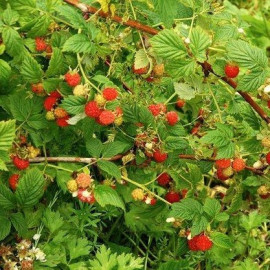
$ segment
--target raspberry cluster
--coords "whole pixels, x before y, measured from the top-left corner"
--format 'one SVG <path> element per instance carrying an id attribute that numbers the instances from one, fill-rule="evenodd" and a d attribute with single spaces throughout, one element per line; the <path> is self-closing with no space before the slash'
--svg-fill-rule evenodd
<path id="1" fill-rule="evenodd" d="M 152 194 L 147 194 L 144 190 L 140 188 L 137 188 L 132 191 L 131 195 L 135 201 L 141 201 L 145 203 L 145 204 L 154 205 L 155 205 L 157 201 L 153 196 Z"/>
<path id="2" fill-rule="evenodd" d="M 192 238 L 190 238 L 190 233 L 188 236 L 188 246 L 191 251 L 202 251 L 204 252 L 211 249 L 213 245 L 213 243 L 210 238 L 203 233 L 198 235 L 197 235 Z"/>

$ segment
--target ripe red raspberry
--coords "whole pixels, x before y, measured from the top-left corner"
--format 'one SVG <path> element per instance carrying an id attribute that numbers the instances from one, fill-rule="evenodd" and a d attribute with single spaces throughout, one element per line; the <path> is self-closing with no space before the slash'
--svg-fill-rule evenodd
<path id="1" fill-rule="evenodd" d="M 158 201 L 154 198 L 152 198 L 150 204 L 151 205 L 155 205 L 157 202 Z"/>
<path id="2" fill-rule="evenodd" d="M 234 78 L 238 76 L 239 72 L 239 67 L 237 65 L 233 64 L 228 64 L 225 66 L 225 70 L 224 70 L 227 77 L 230 78 Z"/>
<path id="3" fill-rule="evenodd" d="M 161 150 L 156 150 L 153 154 L 154 159 L 156 162 L 161 163 L 165 161 L 168 157 L 168 154 L 164 152 L 159 151 Z"/>
<path id="4" fill-rule="evenodd" d="M 176 102 L 176 106 L 179 108 L 182 108 L 185 104 L 186 103 L 185 100 L 180 99 Z"/>
<path id="5" fill-rule="evenodd" d="M 52 97 L 50 96 L 46 98 L 44 102 L 44 107 L 46 111 L 51 111 L 56 104 L 57 103 L 57 99 L 56 97 Z"/>
<path id="6" fill-rule="evenodd" d="M 207 236 L 203 234 L 201 235 L 199 235 L 196 242 L 196 245 L 199 251 L 206 251 L 211 249 L 213 245 L 213 243 L 208 236 Z"/>
<path id="7" fill-rule="evenodd" d="M 47 46 L 46 42 L 45 42 L 44 38 L 40 37 L 36 37 L 35 40 L 36 49 L 38 52 L 42 52 L 46 50 Z"/>
<path id="8" fill-rule="evenodd" d="M 66 127 L 70 124 L 67 122 L 70 118 L 69 116 L 65 116 L 65 117 L 57 119 L 56 122 L 56 124 L 60 127 Z"/>
<path id="9" fill-rule="evenodd" d="M 238 158 L 234 159 L 234 160 L 232 164 L 233 169 L 237 172 L 239 172 L 245 169 L 246 165 L 245 161 L 241 158 Z"/>
<path id="10" fill-rule="evenodd" d="M 102 111 L 99 117 L 99 123 L 102 125 L 109 125 L 113 123 L 115 119 L 115 116 L 112 111 L 107 110 L 103 110 L 105 111 Z"/>
<path id="11" fill-rule="evenodd" d="M 270 164 L 270 151 L 268 154 L 267 152 L 266 159 L 267 163 Z"/>
<path id="12" fill-rule="evenodd" d="M 221 160 L 216 160 L 215 164 L 217 168 L 224 169 L 225 169 L 231 166 L 231 160 L 229 159 L 219 159 Z"/>
<path id="13" fill-rule="evenodd" d="M 69 86 L 74 87 L 80 84 L 81 78 L 79 74 L 75 71 L 71 71 L 65 74 L 65 80 Z"/>
<path id="14" fill-rule="evenodd" d="M 68 116 L 68 114 L 66 110 L 60 107 L 58 107 L 54 110 L 54 114 L 55 118 L 60 119 L 60 118 L 64 118 L 64 117 Z"/>
<path id="15" fill-rule="evenodd" d="M 23 170 L 27 168 L 28 168 L 29 164 L 29 161 L 24 159 L 19 158 L 18 156 L 14 156 L 13 159 L 13 163 L 19 170 Z"/>
<path id="16" fill-rule="evenodd" d="M 166 105 L 162 104 L 152 104 L 148 106 L 149 111 L 155 116 L 157 116 L 162 113 L 166 113 L 167 110 Z"/>
<path id="17" fill-rule="evenodd" d="M 162 174 L 158 176 L 157 181 L 160 186 L 164 186 L 164 187 L 168 185 L 170 183 L 171 179 L 170 175 L 167 173 L 162 173 Z"/>
<path id="18" fill-rule="evenodd" d="M 88 102 L 85 106 L 85 113 L 88 117 L 95 118 L 99 117 L 101 113 L 101 111 L 96 101 L 92 101 Z"/>
<path id="19" fill-rule="evenodd" d="M 199 250 L 197 246 L 197 240 L 199 236 L 197 236 L 199 235 L 195 236 L 192 238 L 188 240 L 188 244 L 189 250 L 193 251 L 197 251 Z"/>
<path id="20" fill-rule="evenodd" d="M 147 66 L 143 68 L 137 69 L 135 67 L 135 63 L 132 68 L 132 69 L 134 73 L 134 74 L 143 75 L 141 74 L 146 74 L 148 71 L 148 66 Z"/>
<path id="21" fill-rule="evenodd" d="M 31 87 L 32 92 L 36 93 L 37 95 L 41 95 L 45 93 L 43 86 L 43 85 L 42 83 L 38 83 L 36 84 L 32 84 Z"/>
<path id="22" fill-rule="evenodd" d="M 183 189 L 181 192 L 182 199 L 183 198 L 185 198 L 188 191 L 188 189 Z"/>
<path id="23" fill-rule="evenodd" d="M 230 178 L 228 177 L 223 174 L 223 170 L 225 169 L 219 168 L 217 170 L 217 178 L 222 181 L 224 181 L 228 179 Z"/>
<path id="24" fill-rule="evenodd" d="M 172 112 L 168 112 L 166 115 L 166 118 L 169 125 L 174 126 L 176 123 L 177 125 L 178 119 L 179 121 L 178 114 L 174 111 L 170 111 Z"/>
<path id="25" fill-rule="evenodd" d="M 60 93 L 56 90 L 52 92 L 51 92 L 49 96 L 51 97 L 60 98 L 62 97 Z"/>
<path id="26" fill-rule="evenodd" d="M 78 190 L 78 194 L 77 196 L 80 201 L 90 204 L 93 204 L 95 202 L 95 198 L 93 193 L 87 191 L 87 189 L 80 189 Z"/>
<path id="27" fill-rule="evenodd" d="M 116 89 L 114 88 L 105 88 L 102 93 L 104 98 L 108 101 L 111 101 L 116 99 L 118 95 L 118 93 Z"/>
<path id="28" fill-rule="evenodd" d="M 20 176 L 19 174 L 14 174 L 10 176 L 9 181 L 9 185 L 12 190 L 15 191 L 17 187 Z"/>
<path id="29" fill-rule="evenodd" d="M 169 191 L 165 196 L 165 198 L 168 202 L 173 203 L 175 203 L 180 201 L 181 197 L 179 193 L 174 191 Z"/>

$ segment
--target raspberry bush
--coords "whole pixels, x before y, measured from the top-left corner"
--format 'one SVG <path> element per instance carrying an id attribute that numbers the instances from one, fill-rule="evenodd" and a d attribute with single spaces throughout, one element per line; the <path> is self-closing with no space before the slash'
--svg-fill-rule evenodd
<path id="1" fill-rule="evenodd" d="M 0 0 L 0 269 L 70 269 L 115 270 L 156 269 L 160 270 L 189 269 L 217 269 L 252 270 L 269 269 L 270 261 L 269 219 L 270 207 L 270 108 L 269 31 L 270 5 L 268 1 L 160 0 L 83 0 Z"/>

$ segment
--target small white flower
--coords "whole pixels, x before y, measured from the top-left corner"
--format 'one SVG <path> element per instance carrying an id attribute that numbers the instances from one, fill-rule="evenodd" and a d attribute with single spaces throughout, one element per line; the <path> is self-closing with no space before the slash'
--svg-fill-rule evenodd
<path id="1" fill-rule="evenodd" d="M 82 192 L 82 196 L 85 197 L 90 197 L 91 193 L 86 190 Z"/>
<path id="2" fill-rule="evenodd" d="M 264 89 L 264 93 L 267 94 L 269 94 L 270 92 L 270 85 L 267 85 Z"/>
<path id="3" fill-rule="evenodd" d="M 171 218 L 167 218 L 166 221 L 168 223 L 172 223 L 176 221 L 174 217 L 169 217 Z"/>
<path id="4" fill-rule="evenodd" d="M 263 163 L 259 160 L 257 161 L 253 164 L 253 168 L 257 169 L 261 169 L 263 167 Z"/>
<path id="5" fill-rule="evenodd" d="M 188 233 L 187 239 L 189 240 L 193 237 L 191 237 L 191 233 Z"/>
<path id="6" fill-rule="evenodd" d="M 244 32 L 246 31 L 242 28 L 238 28 L 238 32 L 242 34 L 246 33 Z"/>
<path id="7" fill-rule="evenodd" d="M 41 235 L 42 234 L 35 234 L 33 237 L 34 240 L 37 241 L 40 239 Z"/>
<path id="8" fill-rule="evenodd" d="M 146 204 L 151 204 L 151 200 L 153 200 L 149 197 L 147 197 L 145 201 Z"/>
<path id="9" fill-rule="evenodd" d="M 188 38 L 185 38 L 184 42 L 187 44 L 190 44 L 191 40 L 190 42 L 190 38 L 186 37 Z"/>
<path id="10" fill-rule="evenodd" d="M 147 143 L 146 142 L 145 147 L 150 150 L 153 148 L 153 144 L 151 143 Z"/>
<path id="11" fill-rule="evenodd" d="M 88 11 L 88 7 L 83 3 L 80 3 L 76 6 L 80 9 L 82 10 L 80 11 L 87 12 Z"/>
<path id="12" fill-rule="evenodd" d="M 46 260 L 46 254 L 41 250 L 39 249 L 41 248 L 33 248 L 32 250 L 35 255 L 36 260 L 38 260 L 42 262 L 45 262 Z"/>
<path id="13" fill-rule="evenodd" d="M 76 192 L 72 192 L 72 197 L 77 197 L 78 195 L 78 191 L 74 191 Z"/>

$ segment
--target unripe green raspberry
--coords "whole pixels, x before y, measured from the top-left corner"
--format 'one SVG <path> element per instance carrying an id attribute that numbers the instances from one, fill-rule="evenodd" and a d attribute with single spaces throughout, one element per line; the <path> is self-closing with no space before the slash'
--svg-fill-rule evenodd
<path id="1" fill-rule="evenodd" d="M 95 100 L 99 106 L 104 106 L 106 104 L 106 100 L 102 95 L 98 94 L 95 96 Z"/>
<path id="2" fill-rule="evenodd" d="M 88 94 L 89 90 L 86 86 L 82 85 L 77 85 L 73 90 L 73 94 L 76 96 L 84 96 Z"/>
<path id="3" fill-rule="evenodd" d="M 46 118 L 48 121 L 52 121 L 56 119 L 55 118 L 53 111 L 48 111 L 46 114 Z"/>
<path id="4" fill-rule="evenodd" d="M 118 117 L 114 120 L 114 124 L 117 126 L 118 126 L 122 125 L 123 121 L 123 117 L 121 116 L 119 117 Z"/>
<path id="5" fill-rule="evenodd" d="M 78 190 L 78 186 L 76 180 L 71 180 L 67 182 L 67 187 L 70 192 L 74 192 Z"/>
<path id="6" fill-rule="evenodd" d="M 142 189 L 138 188 L 137 188 L 133 190 L 131 194 L 134 200 L 138 201 L 142 201 L 144 198 L 145 197 L 144 192 Z"/>

